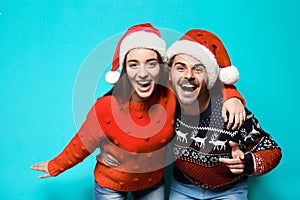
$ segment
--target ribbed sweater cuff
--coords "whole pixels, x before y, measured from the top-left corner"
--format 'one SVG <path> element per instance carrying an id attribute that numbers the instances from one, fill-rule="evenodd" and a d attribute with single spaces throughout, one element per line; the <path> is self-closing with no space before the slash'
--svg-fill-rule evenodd
<path id="1" fill-rule="evenodd" d="M 64 171 L 64 170 L 63 168 L 59 169 L 59 168 L 58 164 L 57 164 L 55 159 L 54 159 L 50 161 L 49 160 L 48 166 L 48 170 L 50 175 L 52 176 L 56 176 L 60 174 L 60 173 Z"/>
<path id="2" fill-rule="evenodd" d="M 250 175 L 254 173 L 254 160 L 252 154 L 253 153 L 246 153 L 245 156 L 245 168 L 244 173 L 248 175 Z"/>

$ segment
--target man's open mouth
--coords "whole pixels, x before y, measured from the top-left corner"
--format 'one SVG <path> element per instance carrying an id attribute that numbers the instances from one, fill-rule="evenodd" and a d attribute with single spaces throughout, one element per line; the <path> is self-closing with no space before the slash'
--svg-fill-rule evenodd
<path id="1" fill-rule="evenodd" d="M 197 87 L 193 85 L 180 85 L 181 89 L 184 91 L 192 92 L 196 90 Z"/>

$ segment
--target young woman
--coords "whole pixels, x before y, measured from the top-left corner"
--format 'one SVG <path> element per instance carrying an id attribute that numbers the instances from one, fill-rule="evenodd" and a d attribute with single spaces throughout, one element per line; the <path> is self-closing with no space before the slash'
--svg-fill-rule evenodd
<path id="1" fill-rule="evenodd" d="M 126 199 L 127 192 L 132 192 L 134 199 L 162 199 L 164 195 L 164 186 L 163 181 L 166 153 L 166 145 L 173 137 L 176 102 L 175 95 L 168 88 L 168 76 L 166 72 L 165 59 L 166 46 L 158 30 L 150 24 L 141 24 L 129 28 L 117 45 L 111 70 L 106 77 L 107 82 L 115 84 L 112 90 L 97 101 L 88 114 L 86 120 L 72 140 L 58 156 L 51 160 L 33 165 L 30 169 L 46 172 L 40 178 L 55 176 L 81 162 L 97 148 L 104 143 L 116 150 L 115 154 L 120 162 L 119 167 L 109 167 L 101 163 L 101 160 L 97 161 L 94 172 L 95 184 L 95 199 Z M 237 91 L 228 97 L 236 96 L 240 97 Z M 121 67 L 121 74 L 115 71 Z"/>

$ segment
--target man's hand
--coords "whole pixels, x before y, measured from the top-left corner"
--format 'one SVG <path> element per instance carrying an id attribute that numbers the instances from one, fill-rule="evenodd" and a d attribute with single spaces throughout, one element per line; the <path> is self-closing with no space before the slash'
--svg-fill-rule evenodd
<path id="1" fill-rule="evenodd" d="M 230 170 L 233 174 L 241 174 L 243 173 L 245 168 L 245 164 L 244 160 L 245 156 L 244 152 L 241 151 L 237 144 L 231 141 L 229 141 L 229 143 L 232 148 L 232 157 L 234 157 L 230 159 L 228 158 L 220 158 L 219 161 L 225 164 Z"/>

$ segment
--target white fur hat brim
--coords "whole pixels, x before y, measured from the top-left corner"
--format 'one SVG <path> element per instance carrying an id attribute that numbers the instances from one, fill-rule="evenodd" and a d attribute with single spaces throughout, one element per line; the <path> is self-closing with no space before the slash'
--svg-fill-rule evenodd
<path id="1" fill-rule="evenodd" d="M 191 56 L 202 62 L 205 66 L 208 74 L 208 86 L 207 84 L 208 89 L 212 88 L 214 85 L 219 74 L 219 66 L 215 57 L 206 47 L 196 42 L 194 42 L 187 40 L 179 40 L 174 43 L 168 50 L 168 59 L 170 59 L 174 56 L 178 54 L 186 54 Z"/>
<path id="2" fill-rule="evenodd" d="M 164 61 L 166 61 L 166 44 L 164 40 L 162 38 L 155 34 L 150 32 L 142 31 L 138 31 L 133 33 L 132 33 L 123 39 L 123 40 L 120 46 L 119 68 L 122 70 L 122 68 L 125 56 L 130 50 L 137 48 L 144 48 L 151 49 L 155 50 L 160 54 Z"/>

